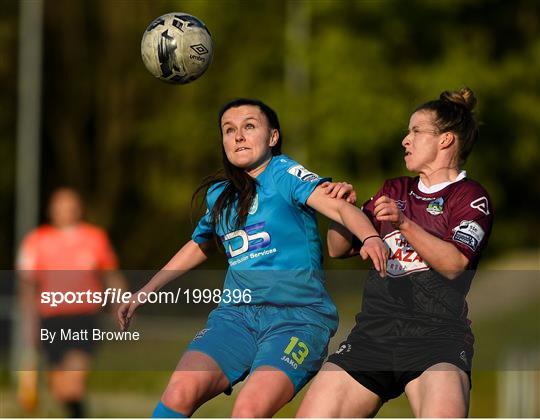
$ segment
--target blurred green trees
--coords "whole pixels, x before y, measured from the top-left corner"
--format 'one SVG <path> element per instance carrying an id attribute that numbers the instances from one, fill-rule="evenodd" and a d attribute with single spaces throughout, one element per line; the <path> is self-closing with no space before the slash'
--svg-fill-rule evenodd
<path id="1" fill-rule="evenodd" d="M 468 86 L 478 95 L 478 116 L 482 123 L 480 141 L 466 167 L 470 177 L 482 183 L 491 193 L 498 214 L 489 252 L 492 256 L 512 248 L 538 246 L 540 128 L 538 2 L 531 0 L 320 1 L 228 0 L 213 1 L 45 0 L 45 25 L 43 83 L 42 176 L 43 204 L 50 189 L 65 183 L 79 188 L 87 199 L 89 219 L 108 227 L 125 268 L 157 268 L 190 235 L 191 194 L 202 178 L 220 166 L 220 150 L 216 114 L 223 102 L 238 96 L 259 97 L 276 109 L 283 123 L 286 152 L 316 172 L 354 183 L 362 200 L 373 194 L 385 178 L 403 174 L 401 140 L 413 107 L 437 96 L 443 90 Z M 158 15 L 173 11 L 184 11 L 204 19 L 215 40 L 214 63 L 201 79 L 187 86 L 171 86 L 150 77 L 140 59 L 139 42 L 146 25 Z M 13 255 L 13 218 L 17 34 L 18 2 L 0 1 L 0 45 L 5 59 L 0 61 L 0 107 L 0 214 L 2 267 L 11 268 Z"/>

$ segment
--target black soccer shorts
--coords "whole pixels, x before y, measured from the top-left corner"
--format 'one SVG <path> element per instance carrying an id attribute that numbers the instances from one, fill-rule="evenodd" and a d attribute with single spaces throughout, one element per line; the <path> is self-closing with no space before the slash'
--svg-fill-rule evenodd
<path id="1" fill-rule="evenodd" d="M 344 370 L 362 385 L 379 396 L 383 403 L 402 394 L 407 384 L 419 376 L 427 369 L 439 363 L 445 362 L 456 366 L 467 373 L 471 387 L 471 365 L 473 354 L 473 349 L 472 345 L 457 341 L 440 338 L 427 337 L 375 339 L 363 334 L 359 334 L 357 329 L 353 329 L 347 340 L 342 343 L 337 351 L 328 358 L 328 362 L 335 364 Z"/>

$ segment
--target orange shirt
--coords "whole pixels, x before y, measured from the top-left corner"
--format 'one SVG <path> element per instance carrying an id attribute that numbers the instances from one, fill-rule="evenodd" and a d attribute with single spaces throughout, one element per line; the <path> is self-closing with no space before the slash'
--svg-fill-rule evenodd
<path id="1" fill-rule="evenodd" d="M 23 270 L 26 277 L 36 282 L 38 312 L 43 317 L 96 313 L 100 308 L 100 303 L 88 303 L 84 297 L 84 303 L 61 303 L 54 307 L 49 304 L 41 303 L 41 292 L 50 292 L 101 292 L 103 288 L 99 271 L 117 269 L 117 258 L 110 244 L 106 233 L 102 229 L 87 223 L 81 223 L 70 228 L 60 229 L 50 225 L 44 225 L 37 228 L 26 236 L 23 241 L 19 252 L 17 265 L 18 270 Z"/>

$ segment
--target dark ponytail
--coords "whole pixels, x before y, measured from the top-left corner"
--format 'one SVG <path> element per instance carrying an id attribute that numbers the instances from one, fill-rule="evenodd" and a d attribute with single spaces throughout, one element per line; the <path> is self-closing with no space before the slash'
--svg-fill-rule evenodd
<path id="1" fill-rule="evenodd" d="M 249 210 L 256 195 L 257 180 L 248 175 L 244 169 L 234 166 L 228 159 L 222 144 L 222 160 L 223 168 L 213 175 L 206 178 L 193 194 L 192 205 L 200 193 L 206 194 L 209 188 L 220 182 L 225 182 L 225 187 L 213 206 L 211 216 L 211 223 L 215 233 L 218 227 L 224 220 L 227 224 L 230 220 L 231 225 L 227 225 L 225 229 L 241 229 L 245 224 Z M 261 101 L 253 99 L 240 98 L 229 102 L 223 106 L 218 115 L 218 125 L 222 137 L 221 120 L 224 113 L 231 108 L 235 108 L 246 105 L 257 106 L 265 116 L 270 127 L 277 130 L 279 135 L 278 141 L 272 148 L 272 156 L 281 155 L 282 137 L 278 118 L 276 112 Z"/>

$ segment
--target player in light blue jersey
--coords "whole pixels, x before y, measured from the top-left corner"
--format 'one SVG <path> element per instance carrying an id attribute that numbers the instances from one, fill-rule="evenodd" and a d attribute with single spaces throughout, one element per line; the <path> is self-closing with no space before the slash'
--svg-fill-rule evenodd
<path id="1" fill-rule="evenodd" d="M 220 305 L 210 313 L 206 327 L 197 334 L 182 357 L 161 399 L 153 413 L 153 417 L 188 417 L 206 401 L 223 392 L 230 392 L 233 385 L 249 376 L 235 402 L 232 415 L 236 417 L 270 417 L 291 399 L 319 369 L 326 355 L 328 342 L 338 326 L 336 309 L 325 288 L 322 267 L 322 249 L 315 216 L 317 211 L 346 227 L 364 242 L 361 255 L 372 260 L 376 269 L 384 276 L 387 256 L 386 247 L 369 221 L 358 208 L 343 199 L 332 198 L 325 190 L 328 179 L 321 178 L 281 153 L 282 138 L 278 118 L 273 110 L 259 100 L 239 99 L 225 105 L 219 115 L 224 167 L 222 173 L 205 184 L 207 212 L 201 219 L 190 240 L 178 252 L 138 293 L 155 292 L 183 272 L 193 269 L 206 260 L 208 253 L 219 240 L 224 248 L 229 264 Z M 121 327 L 125 330 L 139 304 L 136 295 L 132 302 L 122 305 L 117 313 Z"/>

